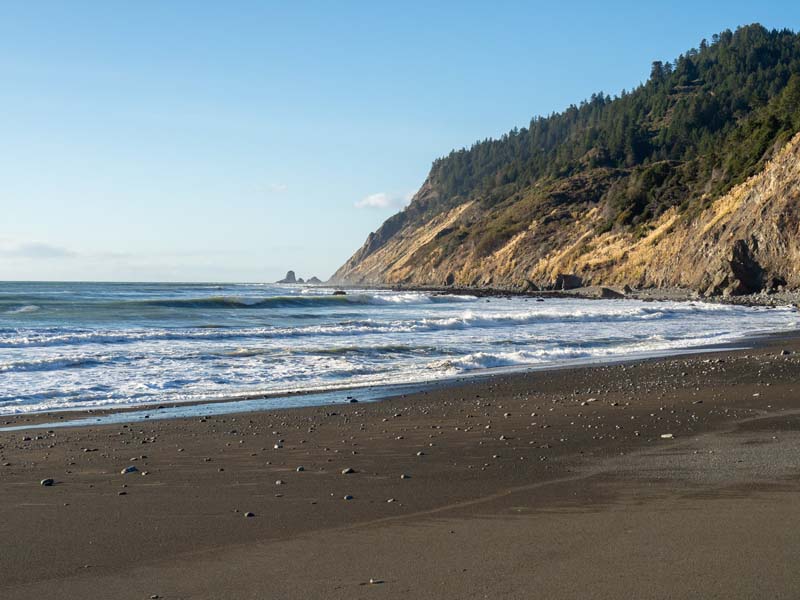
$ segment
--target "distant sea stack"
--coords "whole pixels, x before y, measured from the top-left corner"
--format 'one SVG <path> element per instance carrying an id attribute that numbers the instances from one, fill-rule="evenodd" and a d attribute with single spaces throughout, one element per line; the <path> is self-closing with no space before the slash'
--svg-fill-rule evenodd
<path id="1" fill-rule="evenodd" d="M 310 277 L 307 281 L 302 278 L 298 278 L 293 270 L 289 270 L 284 278 L 276 282 L 278 284 L 303 284 L 318 285 L 323 282 L 315 276 Z"/>
<path id="2" fill-rule="evenodd" d="M 282 284 L 292 284 L 297 283 L 296 275 L 293 270 L 289 270 L 284 278 L 275 283 Z"/>
<path id="3" fill-rule="evenodd" d="M 499 139 L 482 141 L 435 161 L 428 176 L 406 209 L 388 219 L 330 279 L 333 284 L 389 284 L 518 289 L 567 289 L 579 284 L 584 286 L 683 287 L 710 295 L 735 295 L 800 287 L 800 36 L 788 30 L 768 30 L 757 24 L 718 34 L 670 62 L 653 62 L 647 82 L 614 98 L 601 93 L 558 114 L 532 120 L 527 128 L 514 129 Z"/>

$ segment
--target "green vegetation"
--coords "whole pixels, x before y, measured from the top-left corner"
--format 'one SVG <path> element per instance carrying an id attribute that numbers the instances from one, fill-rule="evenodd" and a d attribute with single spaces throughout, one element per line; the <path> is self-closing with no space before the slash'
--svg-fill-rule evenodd
<path id="1" fill-rule="evenodd" d="M 586 189 L 567 189 L 558 203 L 597 202 L 605 198 L 607 222 L 602 229 L 638 227 L 674 205 L 691 215 L 704 195 L 716 197 L 756 172 L 770 155 L 800 129 L 800 36 L 788 30 L 768 30 L 756 24 L 715 35 L 673 62 L 653 62 L 649 80 L 635 89 L 613 97 L 600 93 L 558 114 L 532 120 L 528 128 L 514 129 L 499 139 L 482 141 L 434 162 L 430 178 L 437 191 L 438 202 L 410 208 L 411 212 L 431 212 L 449 208 L 469 199 L 476 199 L 488 209 L 526 197 L 534 185 L 582 175 L 589 179 L 599 172 L 609 185 L 586 185 Z M 479 253 L 489 253 L 526 226 L 524 214 L 513 215 L 504 208 L 502 217 L 489 225 Z"/>

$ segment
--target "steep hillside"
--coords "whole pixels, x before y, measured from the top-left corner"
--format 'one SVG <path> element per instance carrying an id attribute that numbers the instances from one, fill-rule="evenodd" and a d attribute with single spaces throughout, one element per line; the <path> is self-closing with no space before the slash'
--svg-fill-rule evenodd
<path id="1" fill-rule="evenodd" d="M 710 293 L 742 293 L 784 285 L 800 287 L 798 268 L 800 139 L 791 136 L 800 129 L 800 37 L 789 31 L 768 31 L 756 25 L 722 33 L 671 63 L 654 63 L 649 82 L 614 99 L 601 94 L 560 114 L 532 121 L 528 129 L 514 130 L 499 140 L 483 141 L 435 162 L 427 179 L 407 209 L 389 219 L 333 277 L 334 282 L 508 287 L 520 289 L 555 287 L 560 274 L 577 274 L 585 283 L 689 287 Z"/>

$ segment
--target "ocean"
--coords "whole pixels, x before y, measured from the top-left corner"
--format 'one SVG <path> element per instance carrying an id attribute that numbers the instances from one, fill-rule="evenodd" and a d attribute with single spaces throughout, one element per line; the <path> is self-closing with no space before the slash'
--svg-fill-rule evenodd
<path id="1" fill-rule="evenodd" d="M 122 407 L 244 397 L 262 393 L 276 394 L 274 406 L 281 407 L 280 393 L 433 381 L 499 368 L 528 368 L 674 352 L 758 335 L 799 328 L 800 318 L 792 307 L 769 309 L 694 302 L 647 302 L 627 300 L 496 298 L 380 290 L 349 290 L 345 296 L 333 295 L 333 288 L 260 284 L 22 283 L 0 282 L 0 414 L 32 413 L 51 410 Z"/>

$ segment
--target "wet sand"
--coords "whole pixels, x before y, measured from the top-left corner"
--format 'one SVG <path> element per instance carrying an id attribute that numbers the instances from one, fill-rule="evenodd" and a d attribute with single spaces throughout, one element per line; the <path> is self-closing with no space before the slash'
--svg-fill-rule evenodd
<path id="1" fill-rule="evenodd" d="M 649 360 L 625 364 L 503 375 L 378 402 L 96 427 L 0 432 L 0 598 L 682 598 L 798 598 L 800 578 L 795 569 L 800 550 L 800 342 L 789 336 L 754 349 Z M 6 417 L 0 423 L 25 424 L 24 418 Z"/>

